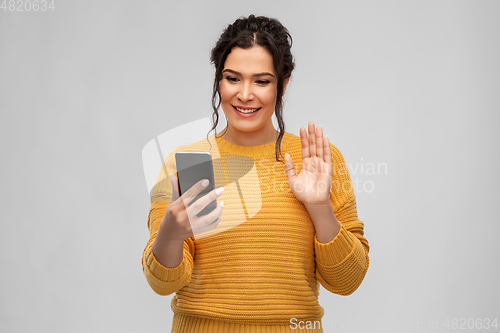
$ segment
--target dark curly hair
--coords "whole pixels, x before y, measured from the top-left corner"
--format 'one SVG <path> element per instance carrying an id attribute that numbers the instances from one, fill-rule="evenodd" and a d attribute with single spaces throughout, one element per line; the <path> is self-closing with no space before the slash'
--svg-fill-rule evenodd
<path id="1" fill-rule="evenodd" d="M 293 57 L 291 53 L 292 37 L 288 31 L 277 19 L 260 16 L 251 15 L 247 18 L 243 17 L 238 19 L 224 30 L 216 44 L 212 50 L 210 59 L 215 68 L 215 77 L 213 87 L 212 103 L 213 111 L 212 118 L 213 126 L 209 131 L 209 133 L 217 127 L 219 116 L 218 110 L 221 103 L 219 84 L 223 77 L 222 72 L 226 58 L 234 47 L 239 47 L 243 49 L 248 49 L 254 46 L 260 46 L 266 49 L 271 55 L 273 59 L 274 70 L 278 77 L 277 86 L 277 96 L 275 108 L 275 113 L 278 123 L 280 131 L 277 140 L 275 151 L 276 160 L 279 161 L 278 156 L 281 147 L 281 143 L 285 130 L 285 125 L 283 119 L 283 101 L 282 97 L 283 93 L 285 80 L 289 78 L 295 66 Z"/>

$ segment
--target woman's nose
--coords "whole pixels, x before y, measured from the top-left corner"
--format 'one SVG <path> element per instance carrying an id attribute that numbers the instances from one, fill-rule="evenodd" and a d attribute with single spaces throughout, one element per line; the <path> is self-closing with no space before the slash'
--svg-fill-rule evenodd
<path id="1" fill-rule="evenodd" d="M 249 85 L 245 84 L 246 85 L 243 85 L 241 90 L 239 94 L 236 96 L 243 102 L 245 102 L 250 101 L 254 99 L 254 95 L 252 93 L 251 88 Z"/>

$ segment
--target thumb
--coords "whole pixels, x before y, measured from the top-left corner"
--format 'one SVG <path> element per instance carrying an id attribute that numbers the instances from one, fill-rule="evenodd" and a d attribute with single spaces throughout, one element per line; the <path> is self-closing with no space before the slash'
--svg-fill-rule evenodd
<path id="1" fill-rule="evenodd" d="M 170 178 L 172 186 L 172 196 L 171 201 L 175 201 L 179 198 L 178 181 L 177 177 L 172 173 L 168 176 L 170 176 Z"/>
<path id="2" fill-rule="evenodd" d="M 285 173 L 289 181 L 295 177 L 296 177 L 296 174 L 294 165 L 293 160 L 289 155 L 288 153 L 285 153 Z"/>

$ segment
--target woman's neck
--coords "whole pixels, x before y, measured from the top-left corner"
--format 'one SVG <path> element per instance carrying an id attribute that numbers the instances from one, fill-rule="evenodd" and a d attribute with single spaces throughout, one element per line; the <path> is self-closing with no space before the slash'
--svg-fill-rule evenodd
<path id="1" fill-rule="evenodd" d="M 256 146 L 263 145 L 275 142 L 277 140 L 279 133 L 273 126 L 260 130 L 249 132 L 239 131 L 232 127 L 228 125 L 221 131 L 221 135 L 224 139 L 233 144 L 243 146 Z"/>

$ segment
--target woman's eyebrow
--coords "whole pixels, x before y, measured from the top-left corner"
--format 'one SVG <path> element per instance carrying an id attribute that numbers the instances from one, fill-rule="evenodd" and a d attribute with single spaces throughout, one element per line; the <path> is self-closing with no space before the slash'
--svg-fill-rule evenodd
<path id="1" fill-rule="evenodd" d="M 265 76 L 270 76 L 274 77 L 274 75 L 268 72 L 262 72 L 264 73 L 259 73 L 251 75 L 254 77 Z M 224 69 L 221 73 L 228 72 L 232 73 L 236 75 L 242 76 L 242 74 L 236 71 L 229 69 Z"/>

